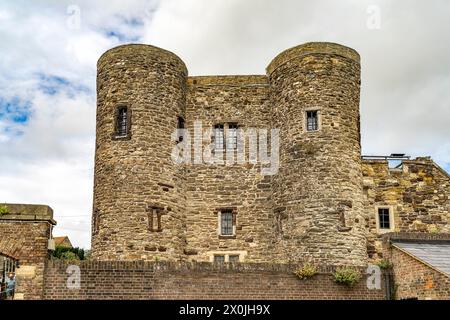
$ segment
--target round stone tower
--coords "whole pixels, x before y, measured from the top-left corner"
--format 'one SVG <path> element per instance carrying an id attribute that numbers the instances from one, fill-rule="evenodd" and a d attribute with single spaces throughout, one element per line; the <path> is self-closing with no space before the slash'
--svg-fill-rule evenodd
<path id="1" fill-rule="evenodd" d="M 95 260 L 179 260 L 182 256 L 185 244 L 184 231 L 185 220 L 184 213 L 183 171 L 171 160 L 171 152 L 176 142 L 171 138 L 185 112 L 187 70 L 185 64 L 175 54 L 159 48 L 147 45 L 124 45 L 112 49 L 103 54 L 98 61 L 97 86 L 97 114 L 92 242 L 92 255 Z"/>
<path id="2" fill-rule="evenodd" d="M 274 219 L 278 226 L 275 230 L 275 244 L 279 261 L 297 261 L 308 260 L 333 264 L 364 265 L 366 260 L 365 216 L 363 212 L 363 196 L 360 151 L 359 112 L 360 82 L 360 63 L 358 53 L 351 49 L 334 43 L 308 43 L 287 50 L 278 55 L 266 68 L 270 83 L 273 115 L 272 126 L 280 129 L 280 165 L 279 172 L 273 180 Z"/>

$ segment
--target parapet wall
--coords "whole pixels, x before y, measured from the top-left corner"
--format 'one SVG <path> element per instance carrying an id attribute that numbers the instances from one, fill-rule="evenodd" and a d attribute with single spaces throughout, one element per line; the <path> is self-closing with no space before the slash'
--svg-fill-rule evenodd
<path id="1" fill-rule="evenodd" d="M 125 262 L 121 261 L 105 262 L 98 261 L 80 262 L 76 264 L 80 269 L 80 287 L 76 289 L 67 289 L 67 280 L 70 274 L 66 273 L 70 262 L 49 262 L 46 268 L 44 299 L 209 299 L 329 299 L 385 299 L 384 286 L 383 282 L 380 290 L 368 290 L 365 276 L 352 288 L 334 283 L 332 272 L 335 267 L 323 267 L 318 274 L 308 280 L 299 280 L 293 273 L 295 265 L 279 264 L 228 264 L 216 265 L 209 263 L 142 262 Z M 77 279 L 71 274 L 72 279 Z"/>

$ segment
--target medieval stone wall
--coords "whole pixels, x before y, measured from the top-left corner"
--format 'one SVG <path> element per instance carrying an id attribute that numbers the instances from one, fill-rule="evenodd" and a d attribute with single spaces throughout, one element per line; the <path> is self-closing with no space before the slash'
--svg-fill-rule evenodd
<path id="1" fill-rule="evenodd" d="M 377 206 L 388 206 L 392 208 L 394 220 L 394 227 L 388 232 L 417 232 L 440 233 L 450 233 L 450 178 L 448 174 L 434 163 L 430 158 L 418 158 L 413 160 L 404 160 L 400 168 L 389 168 L 387 161 L 379 160 L 363 160 L 364 190 L 366 198 L 365 205 L 368 217 L 368 253 L 370 257 L 375 259 L 381 256 L 382 248 L 381 234 L 376 225 Z"/>

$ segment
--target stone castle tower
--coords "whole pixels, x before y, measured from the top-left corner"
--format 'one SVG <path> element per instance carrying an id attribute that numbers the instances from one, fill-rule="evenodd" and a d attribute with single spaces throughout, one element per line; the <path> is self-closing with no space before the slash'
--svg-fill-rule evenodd
<path id="1" fill-rule="evenodd" d="M 364 200 L 362 182 L 359 117 L 360 69 L 359 55 L 352 49 L 334 43 L 308 43 L 283 51 L 267 66 L 267 75 L 188 77 L 186 66 L 174 53 L 148 45 L 123 45 L 107 51 L 98 61 L 97 89 L 97 116 L 92 249 L 95 260 L 184 260 L 213 261 L 218 257 L 224 261 L 277 262 L 310 260 L 338 264 L 363 265 L 366 261 L 366 216 L 363 206 Z M 235 128 L 280 129 L 279 170 L 275 175 L 261 175 L 260 164 L 234 164 L 230 166 L 201 164 L 175 164 L 170 155 L 176 144 L 171 134 L 179 128 L 193 129 L 195 120 L 202 121 L 203 127 L 218 128 L 228 132 Z M 221 223 L 233 225 L 231 233 L 222 234 Z"/>

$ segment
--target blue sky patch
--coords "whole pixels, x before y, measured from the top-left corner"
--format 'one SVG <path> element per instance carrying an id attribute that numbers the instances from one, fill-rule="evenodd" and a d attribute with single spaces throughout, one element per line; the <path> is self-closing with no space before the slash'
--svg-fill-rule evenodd
<path id="1" fill-rule="evenodd" d="M 40 91 L 48 95 L 54 95 L 63 91 L 71 97 L 75 96 L 75 94 L 81 92 L 90 93 L 91 90 L 88 87 L 70 82 L 69 80 L 63 77 L 53 75 L 41 74 L 36 75 L 39 79 L 39 83 L 38 87 Z"/>
<path id="2" fill-rule="evenodd" d="M 31 109 L 30 111 L 31 103 L 28 101 L 21 101 L 19 97 L 14 97 L 8 100 L 0 96 L 0 119 L 1 119 L 21 124 L 21 123 L 25 123 L 28 121 L 31 114 Z"/>

